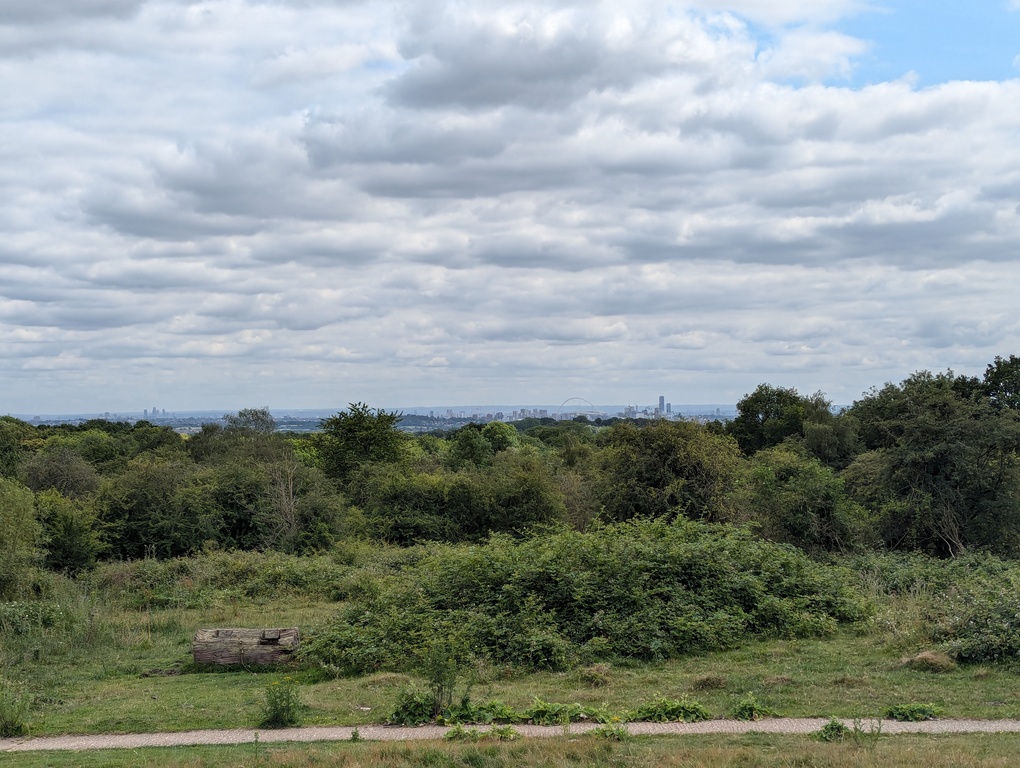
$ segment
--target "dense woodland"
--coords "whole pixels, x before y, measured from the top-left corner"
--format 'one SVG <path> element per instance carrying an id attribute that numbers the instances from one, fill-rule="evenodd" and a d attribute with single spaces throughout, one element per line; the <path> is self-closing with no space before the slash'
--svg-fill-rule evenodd
<path id="1" fill-rule="evenodd" d="M 540 420 L 467 426 L 447 434 L 410 435 L 398 430 L 399 415 L 357 404 L 323 421 L 321 432 L 309 435 L 279 434 L 267 409 L 246 409 L 187 438 L 144 421 L 129 424 L 96 420 L 76 426 L 34 426 L 10 417 L 0 419 L 0 523 L 4 568 L 0 578 L 0 598 L 18 597 L 32 565 L 73 574 L 93 567 L 97 561 L 176 557 L 212 549 L 271 550 L 297 554 L 327 551 L 339 541 L 358 539 L 405 545 L 426 541 L 481 542 L 494 533 L 517 537 L 642 519 L 699 521 L 747 526 L 763 539 L 794 545 L 810 555 L 868 550 L 909 550 L 947 558 L 977 547 L 1011 558 L 1020 552 L 1020 357 L 995 358 L 981 379 L 926 371 L 870 391 L 837 414 L 821 392 L 811 395 L 764 384 L 738 402 L 738 416 L 730 422 Z"/>

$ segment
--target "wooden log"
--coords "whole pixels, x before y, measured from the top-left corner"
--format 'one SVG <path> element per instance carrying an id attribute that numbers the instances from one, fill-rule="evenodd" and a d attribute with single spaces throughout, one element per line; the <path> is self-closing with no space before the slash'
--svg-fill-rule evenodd
<path id="1" fill-rule="evenodd" d="M 247 628 L 199 629 L 194 636 L 192 648 L 194 662 L 198 664 L 237 665 L 272 665 L 290 662 L 299 645 L 299 631 L 297 627 L 263 629 Z"/>

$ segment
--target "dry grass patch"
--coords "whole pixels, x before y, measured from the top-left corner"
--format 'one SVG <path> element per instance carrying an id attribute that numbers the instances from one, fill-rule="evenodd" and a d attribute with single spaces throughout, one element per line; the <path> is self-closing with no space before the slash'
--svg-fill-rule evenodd
<path id="1" fill-rule="evenodd" d="M 958 668 L 957 663 L 946 654 L 938 651 L 922 651 L 916 655 L 902 659 L 900 665 L 912 670 L 937 674 L 952 672 Z"/>

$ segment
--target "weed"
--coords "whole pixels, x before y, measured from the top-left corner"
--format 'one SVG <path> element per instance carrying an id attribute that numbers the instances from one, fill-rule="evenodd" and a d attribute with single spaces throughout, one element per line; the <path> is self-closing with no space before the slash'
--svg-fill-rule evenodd
<path id="1" fill-rule="evenodd" d="M 843 742 L 849 737 L 851 730 L 842 722 L 835 718 L 831 718 L 820 730 L 813 733 L 812 735 L 819 740 L 827 742 Z"/>
<path id="2" fill-rule="evenodd" d="M 931 704 L 910 703 L 910 704 L 895 705 L 887 709 L 885 715 L 889 719 L 904 722 L 918 722 L 936 719 L 939 713 L 936 707 Z"/>
<path id="3" fill-rule="evenodd" d="M 23 690 L 15 690 L 9 681 L 0 679 L 0 737 L 7 738 L 28 735 L 27 714 L 32 698 Z"/>
<path id="4" fill-rule="evenodd" d="M 394 709 L 386 720 L 387 724 L 396 725 L 414 726 L 430 722 L 434 719 L 434 700 L 431 693 L 414 686 L 409 686 L 402 689 L 398 696 L 398 700 Z"/>
<path id="5" fill-rule="evenodd" d="M 565 725 L 587 719 L 591 716 L 589 710 L 576 703 L 566 704 L 547 702 L 536 697 L 531 707 L 522 714 L 526 721 L 538 725 Z"/>
<path id="6" fill-rule="evenodd" d="M 482 733 L 476 728 L 465 729 L 462 725 L 458 724 L 450 728 L 444 736 L 444 739 L 448 741 L 463 741 L 476 742 L 480 740 Z"/>
<path id="7" fill-rule="evenodd" d="M 493 727 L 487 732 L 490 737 L 502 742 L 514 741 L 520 738 L 520 733 L 517 729 L 510 725 L 498 725 Z"/>
<path id="8" fill-rule="evenodd" d="M 610 741 L 621 742 L 631 739 L 631 735 L 625 726 L 617 724 L 605 724 L 597 727 L 590 731 L 591 735 L 598 738 Z"/>
<path id="9" fill-rule="evenodd" d="M 685 697 L 678 699 L 670 699 L 660 696 L 652 701 L 642 705 L 628 714 L 628 719 L 633 721 L 670 722 L 697 722 L 709 719 L 710 714 L 702 705 Z"/>
<path id="10" fill-rule="evenodd" d="M 299 725 L 301 704 L 299 694 L 293 678 L 287 676 L 281 680 L 275 680 L 266 687 L 264 693 L 264 701 L 262 718 L 259 725 L 264 728 L 280 728 L 293 727 Z"/>
<path id="11" fill-rule="evenodd" d="M 757 699 L 753 694 L 747 694 L 734 708 L 731 713 L 734 718 L 738 720 L 749 721 L 756 721 L 768 717 L 774 717 L 779 715 L 776 711 Z"/>
<path id="12" fill-rule="evenodd" d="M 363 741 L 359 730 L 356 726 L 351 732 L 350 741 L 353 742 L 358 742 Z"/>

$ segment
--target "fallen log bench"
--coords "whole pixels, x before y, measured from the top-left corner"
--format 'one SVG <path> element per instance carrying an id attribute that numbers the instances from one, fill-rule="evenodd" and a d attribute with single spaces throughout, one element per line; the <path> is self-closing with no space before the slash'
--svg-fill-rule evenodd
<path id="1" fill-rule="evenodd" d="M 193 660 L 197 664 L 230 665 L 275 665 L 289 662 L 299 645 L 299 631 L 297 627 L 264 629 L 250 628 L 198 629 L 192 643 Z"/>

